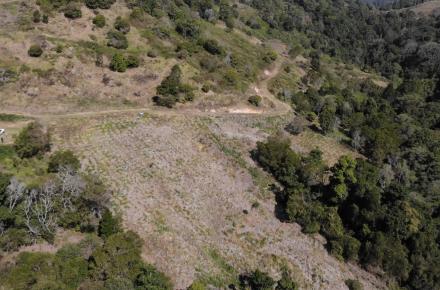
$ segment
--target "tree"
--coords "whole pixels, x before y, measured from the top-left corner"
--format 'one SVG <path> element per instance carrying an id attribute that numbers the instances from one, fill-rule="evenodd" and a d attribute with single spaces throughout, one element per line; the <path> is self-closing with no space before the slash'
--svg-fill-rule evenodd
<path id="1" fill-rule="evenodd" d="M 330 182 L 331 194 L 330 199 L 332 202 L 337 204 L 343 202 L 347 198 L 349 193 L 349 189 L 351 185 L 357 182 L 355 171 L 356 167 L 356 160 L 355 160 L 348 156 L 344 156 L 339 159 L 338 163 L 334 165 L 331 169 L 332 175 L 330 178 Z"/>
<path id="2" fill-rule="evenodd" d="M 74 171 L 78 170 L 80 166 L 80 162 L 73 152 L 69 150 L 64 150 L 66 151 L 58 151 L 51 155 L 48 165 L 48 172 L 57 172 L 62 168 L 68 168 Z"/>
<path id="3" fill-rule="evenodd" d="M 327 103 L 326 103 L 323 108 L 319 115 L 319 121 L 322 129 L 324 133 L 328 133 L 333 131 L 336 123 L 336 109 L 331 105 Z"/>
<path id="4" fill-rule="evenodd" d="M 107 209 L 106 209 L 103 214 L 100 222 L 98 231 L 100 236 L 106 238 L 107 238 L 114 234 L 118 233 L 122 231 L 119 219 L 113 216 L 111 212 Z"/>
<path id="5" fill-rule="evenodd" d="M 33 122 L 23 129 L 15 139 L 15 143 L 14 146 L 18 156 L 21 158 L 28 158 L 50 151 L 50 138 L 48 133 L 41 124 L 36 122 Z"/>

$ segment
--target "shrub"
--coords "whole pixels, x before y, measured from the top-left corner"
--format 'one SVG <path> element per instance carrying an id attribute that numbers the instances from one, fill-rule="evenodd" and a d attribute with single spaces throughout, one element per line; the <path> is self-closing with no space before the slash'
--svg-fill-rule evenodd
<path id="1" fill-rule="evenodd" d="M 130 30 L 130 25 L 127 21 L 123 19 L 119 16 L 118 16 L 115 21 L 114 26 L 115 29 L 125 34 L 127 34 Z"/>
<path id="2" fill-rule="evenodd" d="M 290 274 L 288 270 L 287 269 L 283 269 L 281 278 L 277 283 L 275 290 L 298 290 L 298 287 L 294 280 L 292 279 Z"/>
<path id="3" fill-rule="evenodd" d="M 348 290 L 363 290 L 363 287 L 361 283 L 357 280 L 354 280 L 350 279 L 345 281 L 346 286 L 350 289 Z"/>
<path id="4" fill-rule="evenodd" d="M 261 103 L 262 99 L 261 96 L 256 95 L 252 95 L 254 96 L 249 97 L 248 102 L 253 105 L 257 107 L 259 107 Z"/>
<path id="5" fill-rule="evenodd" d="M 46 24 L 49 23 L 49 16 L 46 14 L 45 13 L 42 17 L 42 22 Z"/>
<path id="6" fill-rule="evenodd" d="M 73 19 L 77 19 L 82 17 L 82 13 L 81 10 L 76 4 L 72 3 L 71 2 L 64 10 L 64 15 L 66 18 Z"/>
<path id="7" fill-rule="evenodd" d="M 110 69 L 113 71 L 120 72 L 124 72 L 127 70 L 128 66 L 128 64 L 126 58 L 120 53 L 115 53 L 112 58 L 111 62 L 110 63 Z"/>
<path id="8" fill-rule="evenodd" d="M 196 281 L 194 282 L 193 282 L 187 290 L 204 290 L 206 289 L 205 285 L 200 282 Z"/>
<path id="9" fill-rule="evenodd" d="M 35 23 L 39 23 L 41 20 L 41 14 L 39 10 L 35 10 L 33 13 L 33 22 Z"/>
<path id="10" fill-rule="evenodd" d="M 107 238 L 112 235 L 118 233 L 122 231 L 120 220 L 112 215 L 112 214 L 107 208 L 103 213 L 102 217 L 101 221 L 100 221 L 98 230 L 99 236 L 104 237 L 102 238 Z"/>
<path id="11" fill-rule="evenodd" d="M 105 17 L 101 14 L 96 15 L 93 19 L 93 24 L 97 27 L 102 28 L 106 25 L 106 21 Z"/>
<path id="12" fill-rule="evenodd" d="M 134 282 L 136 289 L 153 289 L 170 290 L 174 289 L 170 280 L 170 279 L 151 265 L 145 265 L 141 267 L 140 272 L 137 276 Z"/>
<path id="13" fill-rule="evenodd" d="M 296 135 L 302 133 L 307 125 L 307 121 L 302 117 L 298 116 L 299 117 L 295 117 L 285 128 L 285 130 L 291 134 Z"/>
<path id="14" fill-rule="evenodd" d="M 212 39 L 213 40 L 208 40 L 204 41 L 203 46 L 204 49 L 211 54 L 215 55 L 219 55 L 223 53 L 223 49 L 222 49 L 217 41 Z"/>
<path id="15" fill-rule="evenodd" d="M 152 49 L 148 51 L 147 56 L 151 58 L 156 58 L 158 55 L 157 51 L 153 49 Z"/>
<path id="16" fill-rule="evenodd" d="M 249 275 L 248 280 L 249 285 L 250 285 L 252 290 L 269 290 L 273 289 L 275 282 L 268 274 L 260 271 L 261 270 L 256 270 Z"/>
<path id="17" fill-rule="evenodd" d="M 43 126 L 40 123 L 32 122 L 20 132 L 18 136 L 16 137 L 14 146 L 18 156 L 21 158 L 29 158 L 34 156 L 40 154 L 50 151 L 50 138 L 48 132 L 44 130 Z"/>
<path id="18" fill-rule="evenodd" d="M 200 32 L 200 30 L 197 24 L 193 21 L 186 20 L 184 21 L 179 21 L 176 25 L 176 31 L 184 37 L 189 38 L 196 38 L 199 36 Z"/>
<path id="19" fill-rule="evenodd" d="M 133 55 L 129 55 L 127 58 L 127 67 L 130 68 L 134 68 L 139 67 L 140 62 L 139 58 Z"/>
<path id="20" fill-rule="evenodd" d="M 113 0 L 85 0 L 85 3 L 87 7 L 91 9 L 95 9 L 99 8 L 102 9 L 108 9 L 117 1 Z"/>
<path id="21" fill-rule="evenodd" d="M 48 167 L 48 172 L 58 172 L 60 168 L 65 167 L 69 168 L 72 170 L 77 171 L 80 167 L 80 162 L 79 160 L 72 151 L 68 150 L 64 151 L 58 151 L 53 154 L 52 155 L 49 160 Z"/>
<path id="22" fill-rule="evenodd" d="M 43 53 L 43 52 L 42 48 L 38 45 L 33 45 L 29 48 L 28 53 L 28 55 L 32 57 L 40 57 Z"/>
<path id="23" fill-rule="evenodd" d="M 122 32 L 118 31 L 109 31 L 107 35 L 108 42 L 107 45 L 118 49 L 124 49 L 128 48 L 128 41 L 126 37 Z"/>
<path id="24" fill-rule="evenodd" d="M 268 51 L 268 53 L 267 51 L 263 57 L 263 60 L 267 63 L 271 63 L 276 60 L 278 56 L 277 56 L 276 52 L 272 51 Z"/>

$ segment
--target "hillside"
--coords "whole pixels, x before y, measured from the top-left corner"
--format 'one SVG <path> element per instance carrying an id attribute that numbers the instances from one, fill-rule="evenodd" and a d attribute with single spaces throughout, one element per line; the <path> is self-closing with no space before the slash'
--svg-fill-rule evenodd
<path id="1" fill-rule="evenodd" d="M 422 19 L 404 10 L 384 14 L 355 1 L 268 1 L 40 0 L 34 1 L 0 0 L 0 128 L 5 129 L 0 146 L 0 289 L 278 289 L 436 289 L 440 280 L 439 220 L 438 183 L 440 179 L 438 70 L 440 47 L 435 29 L 439 21 L 429 15 Z"/>

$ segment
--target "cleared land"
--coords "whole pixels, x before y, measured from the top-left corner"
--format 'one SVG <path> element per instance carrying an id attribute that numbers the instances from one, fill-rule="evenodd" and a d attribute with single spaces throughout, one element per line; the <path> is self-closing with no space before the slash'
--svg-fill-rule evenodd
<path id="1" fill-rule="evenodd" d="M 281 265 L 286 264 L 294 270 L 297 279 L 307 289 L 345 289 L 344 279 L 358 277 L 367 289 L 381 289 L 385 286 L 373 276 L 355 266 L 345 264 L 328 255 L 319 238 L 315 239 L 302 234 L 298 225 L 281 223 L 275 216 L 274 198 L 267 188 L 271 181 L 250 159 L 249 152 L 258 140 L 262 140 L 286 120 L 282 118 L 238 115 L 215 117 L 201 117 L 180 115 L 168 116 L 150 114 L 141 119 L 135 113 L 128 113 L 123 116 L 107 115 L 85 120 L 78 118 L 57 120 L 52 126 L 56 142 L 60 146 L 73 149 L 82 156 L 84 169 L 99 174 L 112 189 L 116 210 L 121 212 L 126 227 L 137 232 L 144 240 L 144 257 L 172 277 L 177 288 L 187 287 L 196 277 L 216 285 L 235 278 L 238 271 L 248 270 L 264 265 L 266 270 L 276 275 Z M 332 146 L 335 152 L 346 152 L 336 145 Z"/>

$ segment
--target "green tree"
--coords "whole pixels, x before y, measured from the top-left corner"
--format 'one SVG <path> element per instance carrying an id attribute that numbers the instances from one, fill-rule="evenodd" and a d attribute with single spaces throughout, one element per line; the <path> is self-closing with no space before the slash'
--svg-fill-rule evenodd
<path id="1" fill-rule="evenodd" d="M 113 214 L 109 211 L 111 210 L 106 209 L 103 214 L 101 220 L 99 224 L 98 232 L 101 237 L 106 238 L 110 237 L 110 236 L 120 232 L 122 231 L 119 218 L 113 216 Z"/>
<path id="2" fill-rule="evenodd" d="M 120 72 L 124 72 L 127 70 L 128 66 L 127 59 L 120 53 L 115 53 L 112 58 L 111 62 L 110 63 L 110 69 L 113 71 Z"/>
<path id="3" fill-rule="evenodd" d="M 33 122 L 23 129 L 15 139 L 15 143 L 14 146 L 18 156 L 21 158 L 29 158 L 39 154 L 42 154 L 50 150 L 50 138 L 48 133 L 41 124 L 36 122 Z"/>
<path id="4" fill-rule="evenodd" d="M 48 165 L 48 172 L 58 172 L 60 168 L 64 167 L 76 171 L 78 170 L 80 166 L 80 162 L 79 160 L 73 152 L 69 150 L 64 150 L 66 151 L 58 151 L 51 155 Z"/>

